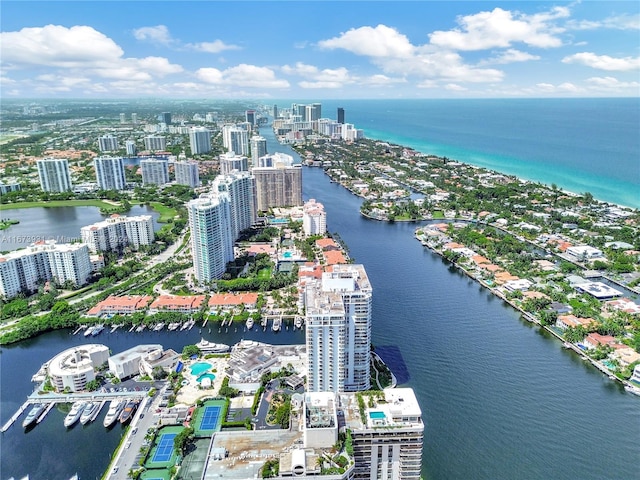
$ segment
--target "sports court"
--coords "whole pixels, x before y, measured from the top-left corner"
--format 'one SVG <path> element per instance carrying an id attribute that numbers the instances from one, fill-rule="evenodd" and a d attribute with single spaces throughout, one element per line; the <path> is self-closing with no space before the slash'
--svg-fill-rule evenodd
<path id="1" fill-rule="evenodd" d="M 154 469 L 173 466 L 177 460 L 178 454 L 174 447 L 174 440 L 177 434 L 185 428 L 181 426 L 170 426 L 161 428 L 158 433 L 145 463 L 145 467 L 148 469 Z"/>
<path id="2" fill-rule="evenodd" d="M 151 461 L 156 463 L 169 461 L 173 453 L 174 445 L 174 439 L 177 434 L 175 433 L 166 433 L 161 435 L 160 440 L 157 444 L 155 452 Z"/>
<path id="3" fill-rule="evenodd" d="M 226 409 L 226 404 L 225 400 L 209 400 L 204 402 L 203 406 L 197 409 L 191 424 L 194 428 L 196 436 L 211 436 L 214 432 L 219 431 L 222 423 L 224 419 L 222 418 Z"/>

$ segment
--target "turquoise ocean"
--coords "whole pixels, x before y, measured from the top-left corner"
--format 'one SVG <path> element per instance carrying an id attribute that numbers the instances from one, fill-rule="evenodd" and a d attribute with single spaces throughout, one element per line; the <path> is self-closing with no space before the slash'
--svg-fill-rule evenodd
<path id="1" fill-rule="evenodd" d="M 596 199 L 640 209 L 640 98 L 598 98 L 594 99 L 507 99 L 423 100 L 322 100 L 322 117 L 336 119 L 338 106 L 345 109 L 345 121 L 364 131 L 366 137 L 403 145 L 424 153 L 433 154 L 542 183 L 576 193 L 590 192 Z M 284 102 L 275 102 L 280 107 L 290 106 Z M 297 101 L 304 104 L 312 101 Z"/>

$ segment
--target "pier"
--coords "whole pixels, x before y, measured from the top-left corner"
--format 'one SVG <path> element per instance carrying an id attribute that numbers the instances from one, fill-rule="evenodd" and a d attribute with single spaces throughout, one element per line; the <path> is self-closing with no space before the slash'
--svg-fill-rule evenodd
<path id="1" fill-rule="evenodd" d="M 55 403 L 50 403 L 40 416 L 36 419 L 36 423 L 38 424 L 41 423 L 41 422 L 55 405 Z"/>
<path id="2" fill-rule="evenodd" d="M 3 433 L 9 429 L 13 424 L 20 416 L 27 409 L 31 402 L 30 400 L 27 400 L 18 410 L 0 429 L 0 433 Z"/>

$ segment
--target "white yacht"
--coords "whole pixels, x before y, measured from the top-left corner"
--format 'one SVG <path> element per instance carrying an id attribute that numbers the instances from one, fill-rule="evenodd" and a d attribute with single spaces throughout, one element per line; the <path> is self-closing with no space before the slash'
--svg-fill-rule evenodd
<path id="1" fill-rule="evenodd" d="M 72 404 L 71 409 L 67 415 L 64 420 L 64 427 L 70 427 L 78 421 L 87 403 L 83 401 L 77 401 Z"/>
<path id="2" fill-rule="evenodd" d="M 99 408 L 100 404 L 99 402 L 88 402 L 84 408 L 80 417 L 80 423 L 84 425 L 91 421 L 92 417 L 97 413 L 97 409 Z"/>
<path id="3" fill-rule="evenodd" d="M 219 344 L 210 342 L 202 338 L 200 342 L 196 343 L 196 345 L 200 350 L 201 352 L 206 353 L 224 353 L 230 351 L 230 346 L 225 344 Z"/>
<path id="4" fill-rule="evenodd" d="M 247 330 L 251 330 L 252 329 L 254 325 L 254 321 L 252 317 L 248 317 L 246 321 L 246 326 Z"/>
<path id="5" fill-rule="evenodd" d="M 105 427 L 109 427 L 118 420 L 118 418 L 126 403 L 126 400 L 119 400 L 115 399 L 110 402 L 108 411 L 104 419 L 103 424 Z"/>
<path id="6" fill-rule="evenodd" d="M 30 425 L 35 422 L 45 409 L 46 405 L 44 404 L 37 404 L 31 408 L 28 414 L 23 421 L 22 426 L 26 428 Z"/>

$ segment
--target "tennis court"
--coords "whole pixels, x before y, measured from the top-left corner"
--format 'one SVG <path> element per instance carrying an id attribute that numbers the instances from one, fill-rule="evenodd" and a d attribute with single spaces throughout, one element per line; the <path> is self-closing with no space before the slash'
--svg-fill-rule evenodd
<path id="1" fill-rule="evenodd" d="M 221 407 L 216 405 L 217 406 L 208 406 L 204 407 L 203 417 L 200 424 L 200 430 L 213 430 L 217 427 L 221 409 Z"/>
<path id="2" fill-rule="evenodd" d="M 173 453 L 174 445 L 174 439 L 177 434 L 175 433 L 166 433 L 161 436 L 160 440 L 157 445 L 156 450 L 153 456 L 152 462 L 167 462 L 170 460 Z"/>

